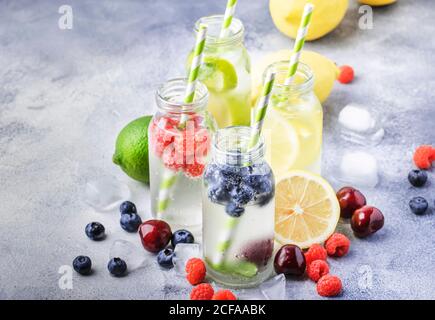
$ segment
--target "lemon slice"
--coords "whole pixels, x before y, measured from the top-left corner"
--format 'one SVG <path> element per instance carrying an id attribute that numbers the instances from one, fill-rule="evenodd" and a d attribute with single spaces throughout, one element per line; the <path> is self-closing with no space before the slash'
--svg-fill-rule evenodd
<path id="1" fill-rule="evenodd" d="M 276 186 L 275 230 L 276 240 L 281 244 L 293 244 L 297 245 L 303 249 L 307 248 L 316 243 L 322 243 L 334 232 L 340 217 L 340 207 L 335 192 L 328 182 L 318 175 L 305 171 L 297 170 L 289 172 L 287 175 L 279 180 Z"/>
<path id="2" fill-rule="evenodd" d="M 296 161 L 298 157 L 300 146 L 298 136 L 296 131 L 290 122 L 285 120 L 274 108 L 269 108 L 263 127 L 262 133 L 265 139 L 267 148 L 266 153 L 266 158 L 272 167 L 275 176 L 280 176 L 288 172 L 288 171 Z"/>

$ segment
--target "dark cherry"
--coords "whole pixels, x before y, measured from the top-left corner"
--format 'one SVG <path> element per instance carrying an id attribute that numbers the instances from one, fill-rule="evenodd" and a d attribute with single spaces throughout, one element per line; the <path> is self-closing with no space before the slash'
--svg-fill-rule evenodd
<path id="1" fill-rule="evenodd" d="M 284 273 L 282 274 L 289 275 L 300 276 L 304 274 L 306 267 L 306 262 L 305 257 L 302 251 L 298 246 L 294 245 L 285 245 L 279 249 L 275 256 L 274 263 L 274 267 L 277 274 Z"/>
<path id="2" fill-rule="evenodd" d="M 352 187 L 343 187 L 338 191 L 336 195 L 338 199 L 340 205 L 341 211 L 341 217 L 346 218 L 351 218 L 355 210 L 356 210 L 366 205 L 366 199 L 362 193 L 358 190 Z"/>
<path id="3" fill-rule="evenodd" d="M 170 226 L 165 222 L 161 220 L 149 220 L 139 225 L 139 233 L 143 247 L 148 251 L 155 253 L 160 251 L 166 247 L 170 240 L 172 236 L 172 232 Z"/>
<path id="4" fill-rule="evenodd" d="M 381 211 L 375 207 L 369 206 L 365 206 L 361 208 L 356 210 L 353 215 L 351 221 L 351 226 L 353 231 L 356 236 L 361 238 L 366 237 L 376 232 L 382 228 L 384 224 L 384 217 Z"/>

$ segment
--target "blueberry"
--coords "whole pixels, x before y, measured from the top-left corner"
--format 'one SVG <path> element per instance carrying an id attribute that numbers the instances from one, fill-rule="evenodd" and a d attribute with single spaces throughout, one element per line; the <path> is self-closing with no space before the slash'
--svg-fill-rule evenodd
<path id="1" fill-rule="evenodd" d="M 110 260 L 107 267 L 109 271 L 113 276 L 120 277 L 125 275 L 127 270 L 127 265 L 125 261 L 120 258 L 115 257 Z"/>
<path id="2" fill-rule="evenodd" d="M 137 213 L 124 213 L 123 215 L 122 213 L 120 220 L 120 224 L 123 229 L 128 232 L 137 232 L 137 231 L 139 227 L 142 223 L 142 221 L 140 217 Z"/>
<path id="3" fill-rule="evenodd" d="M 229 199 L 229 193 L 226 189 L 225 186 L 219 186 L 217 187 L 209 187 L 208 192 L 208 196 L 211 201 L 216 203 L 228 201 Z"/>
<path id="4" fill-rule="evenodd" d="M 422 197 L 415 197 L 410 200 L 409 205 L 412 212 L 418 215 L 425 213 L 428 208 L 428 204 L 427 200 Z"/>
<path id="5" fill-rule="evenodd" d="M 173 263 L 174 251 L 172 248 L 165 248 L 158 253 L 157 258 L 158 264 L 163 267 L 168 269 L 173 267 Z"/>
<path id="6" fill-rule="evenodd" d="M 245 209 L 239 205 L 232 202 L 231 202 L 227 204 L 225 209 L 227 214 L 231 216 L 232 217 L 239 217 L 244 213 Z"/>
<path id="7" fill-rule="evenodd" d="M 267 204 L 272 200 L 274 196 L 274 192 L 269 192 L 271 193 L 265 193 L 261 194 L 256 197 L 257 204 L 260 206 L 263 206 Z"/>
<path id="8" fill-rule="evenodd" d="M 105 235 L 105 229 L 103 225 L 101 223 L 97 222 L 92 222 L 88 224 L 87 224 L 85 228 L 85 232 L 88 237 L 92 240 L 94 240 L 96 241 L 104 239 Z"/>
<path id="9" fill-rule="evenodd" d="M 174 248 L 179 243 L 194 243 L 194 237 L 190 231 L 182 229 L 174 232 L 171 239 L 171 243 Z"/>
<path id="10" fill-rule="evenodd" d="M 91 272 L 92 263 L 90 258 L 87 256 L 77 256 L 73 261 L 73 267 L 75 271 L 82 275 L 89 275 Z"/>
<path id="11" fill-rule="evenodd" d="M 135 204 L 129 201 L 124 201 L 126 202 L 121 203 L 120 208 L 119 207 L 120 211 L 121 214 L 128 213 L 137 213 L 137 210 Z"/>
<path id="12" fill-rule="evenodd" d="M 249 187 L 244 185 L 240 185 L 232 190 L 230 194 L 233 202 L 238 204 L 242 206 L 247 204 L 251 201 L 254 196 L 254 191 Z"/>
<path id="13" fill-rule="evenodd" d="M 420 170 L 411 170 L 408 175 L 408 179 L 411 184 L 416 187 L 422 187 L 426 182 L 428 177 L 426 171 Z"/>
<path id="14" fill-rule="evenodd" d="M 206 169 L 204 173 L 204 179 L 210 184 L 214 184 L 218 182 L 219 180 L 220 174 L 218 166 L 215 164 L 209 164 Z"/>

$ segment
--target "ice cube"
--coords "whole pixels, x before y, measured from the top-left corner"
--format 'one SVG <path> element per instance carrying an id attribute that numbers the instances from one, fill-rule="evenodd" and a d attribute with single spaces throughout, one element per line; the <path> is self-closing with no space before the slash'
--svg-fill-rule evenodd
<path id="1" fill-rule="evenodd" d="M 174 255 L 173 259 L 174 269 L 177 275 L 185 277 L 185 266 L 187 262 L 190 258 L 201 258 L 202 254 L 201 253 L 200 245 L 196 243 L 190 244 L 179 243 L 175 246 Z"/>
<path id="2" fill-rule="evenodd" d="M 142 248 L 140 248 L 131 242 L 124 240 L 115 240 L 112 245 L 110 249 L 109 255 L 109 259 L 117 257 L 122 259 L 126 262 L 128 270 L 131 271 L 135 270 L 143 266 L 145 262 L 146 258 L 146 254 Z"/>
<path id="3" fill-rule="evenodd" d="M 260 290 L 266 299 L 271 300 L 284 300 L 286 297 L 286 279 L 284 274 L 279 274 L 268 280 L 264 282 L 260 285 Z"/>
<path id="4" fill-rule="evenodd" d="M 366 107 L 355 104 L 348 104 L 339 112 L 338 121 L 340 125 L 342 138 L 353 143 L 364 145 L 375 145 L 379 143 L 384 136 L 385 132 L 382 126 L 382 121 L 375 115 L 369 112 Z"/>
<path id="5" fill-rule="evenodd" d="M 337 179 L 343 182 L 348 183 L 354 186 L 365 187 L 374 187 L 378 184 L 379 178 L 379 173 L 377 161 L 375 157 L 368 153 L 363 151 L 352 151 L 344 154 L 341 160 Z"/>
<path id="6" fill-rule="evenodd" d="M 85 185 L 83 193 L 83 200 L 89 205 L 98 211 L 105 211 L 110 210 L 117 206 L 124 200 L 130 198 L 130 191 L 127 185 L 118 180 L 116 177 L 109 175 L 102 175 L 96 178 L 88 180 Z"/>
<path id="7" fill-rule="evenodd" d="M 244 289 L 240 290 L 237 294 L 238 299 L 241 300 L 264 300 L 265 296 L 264 295 L 259 288 L 251 288 L 247 289 Z"/>

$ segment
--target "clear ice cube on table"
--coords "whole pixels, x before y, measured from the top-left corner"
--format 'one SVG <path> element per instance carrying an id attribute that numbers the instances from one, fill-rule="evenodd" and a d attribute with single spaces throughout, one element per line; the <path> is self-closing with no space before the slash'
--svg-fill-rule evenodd
<path id="1" fill-rule="evenodd" d="M 364 145 L 376 145 L 380 143 L 384 136 L 385 132 L 382 126 L 383 120 L 375 114 L 370 112 L 367 107 L 356 104 L 348 104 L 339 112 L 338 121 L 340 128 L 341 137 L 347 141 L 357 144 Z"/>
<path id="2" fill-rule="evenodd" d="M 190 244 L 179 243 L 175 246 L 174 255 L 173 259 L 174 269 L 177 275 L 184 277 L 185 273 L 185 266 L 187 262 L 190 258 L 201 258 L 202 256 L 200 245 L 196 243 Z"/>
<path id="3" fill-rule="evenodd" d="M 109 255 L 109 259 L 115 258 L 117 257 L 122 259 L 126 262 L 128 271 L 132 271 L 135 270 L 143 266 L 147 257 L 143 249 L 137 246 L 131 242 L 124 240 L 115 240 L 112 245 L 110 249 Z"/>
<path id="4" fill-rule="evenodd" d="M 356 187 L 375 187 L 379 181 L 379 170 L 376 158 L 372 155 L 364 151 L 347 151 L 341 159 L 338 170 L 334 174 L 337 179 L 338 180 Z"/>
<path id="5" fill-rule="evenodd" d="M 279 274 L 264 282 L 260 285 L 260 290 L 266 299 L 271 300 L 284 300 L 286 297 L 286 279 L 284 274 Z"/>
<path id="6" fill-rule="evenodd" d="M 95 178 L 89 179 L 86 183 L 84 187 L 83 196 L 83 200 L 89 205 L 98 211 L 105 211 L 113 209 L 123 201 L 130 198 L 130 191 L 128 186 L 124 183 L 120 181 L 115 177 L 110 175 L 102 175 Z"/>

